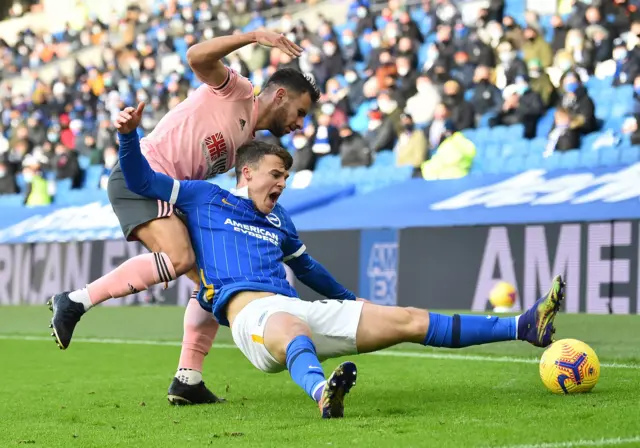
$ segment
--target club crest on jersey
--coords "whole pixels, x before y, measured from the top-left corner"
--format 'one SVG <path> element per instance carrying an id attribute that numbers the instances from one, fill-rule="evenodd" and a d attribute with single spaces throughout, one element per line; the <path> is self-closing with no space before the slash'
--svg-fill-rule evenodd
<path id="1" fill-rule="evenodd" d="M 215 174 L 224 173 L 226 169 L 228 153 L 227 145 L 222 132 L 218 132 L 204 139 L 201 144 L 204 157 L 207 163 L 207 178 Z"/>
<path id="2" fill-rule="evenodd" d="M 281 223 L 280 218 L 276 215 L 272 213 L 271 213 L 266 217 L 268 221 L 276 227 L 279 228 L 281 227 Z"/>

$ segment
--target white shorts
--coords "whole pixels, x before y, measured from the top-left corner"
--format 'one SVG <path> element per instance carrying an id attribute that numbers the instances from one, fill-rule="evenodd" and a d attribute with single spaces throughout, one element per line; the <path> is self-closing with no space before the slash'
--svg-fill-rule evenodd
<path id="1" fill-rule="evenodd" d="M 320 361 L 331 358 L 357 353 L 356 344 L 356 334 L 360 318 L 363 302 L 349 301 L 326 300 L 310 302 L 280 295 L 275 295 L 253 301 L 240 311 L 233 322 L 232 331 L 233 340 L 250 362 L 258 369 L 268 373 L 275 373 L 285 370 L 286 366 L 278 362 L 268 351 L 263 344 L 264 332 L 266 323 L 271 315 L 278 312 L 286 312 L 299 318 L 308 324 L 318 357 Z"/>

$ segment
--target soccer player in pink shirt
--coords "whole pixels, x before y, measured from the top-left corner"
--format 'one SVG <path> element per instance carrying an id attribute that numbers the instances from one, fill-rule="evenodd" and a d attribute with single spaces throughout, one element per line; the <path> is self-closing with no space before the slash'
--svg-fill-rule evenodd
<path id="1" fill-rule="evenodd" d="M 188 62 L 195 74 L 204 84 L 167 114 L 149 135 L 141 140 L 141 148 L 152 169 L 178 179 L 205 179 L 217 174 L 226 172 L 234 166 L 236 149 L 253 138 L 256 130 L 269 130 L 276 138 L 302 128 L 304 118 L 320 96 L 314 82 L 301 72 L 291 69 L 277 70 L 256 98 L 251 82 L 220 62 L 227 55 L 247 45 L 256 43 L 268 47 L 275 47 L 291 57 L 299 57 L 303 49 L 278 33 L 262 30 L 248 33 L 219 37 L 192 46 L 187 53 Z M 203 310 L 195 299 L 201 280 L 195 265 L 195 258 L 187 229 L 170 203 L 148 199 L 133 193 L 126 188 L 124 177 L 118 163 L 114 168 L 108 183 L 109 198 L 127 241 L 140 240 L 150 252 L 130 259 L 109 273 L 82 289 L 53 296 L 48 302 L 53 314 L 51 322 L 52 335 L 62 350 L 69 346 L 75 328 L 82 315 L 92 307 L 107 300 L 142 291 L 157 283 L 168 283 L 184 273 L 198 285 L 185 311 L 182 349 L 177 372 L 169 388 L 168 399 L 172 404 L 200 404 L 221 401 L 203 384 L 202 373 L 204 358 L 210 349 L 218 329 L 218 324 L 211 314 Z M 133 108 L 128 108 L 125 113 L 134 114 Z"/>

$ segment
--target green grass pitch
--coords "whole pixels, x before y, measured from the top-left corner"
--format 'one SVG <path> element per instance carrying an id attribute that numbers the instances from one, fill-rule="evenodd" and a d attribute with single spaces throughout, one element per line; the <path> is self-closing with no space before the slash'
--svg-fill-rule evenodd
<path id="1" fill-rule="evenodd" d="M 281 447 L 519 447 L 640 446 L 640 316 L 608 316 L 560 315 L 557 320 L 558 338 L 573 337 L 586 341 L 596 350 L 603 365 L 600 381 L 592 393 L 580 396 L 554 396 L 545 390 L 539 378 L 536 360 L 543 351 L 520 342 L 502 343 L 454 351 L 407 345 L 375 355 L 353 356 L 359 368 L 358 384 L 347 398 L 344 420 L 321 421 L 317 408 L 291 380 L 286 372 L 271 376 L 258 371 L 233 347 L 228 330 L 221 330 L 214 349 L 206 359 L 205 380 L 214 391 L 230 401 L 220 405 L 174 408 L 166 402 L 166 390 L 177 365 L 183 310 L 175 307 L 104 307 L 89 312 L 80 323 L 74 344 L 62 353 L 48 337 L 49 311 L 44 307 L 0 307 L 0 447 L 27 445 L 37 447 L 186 447 L 214 446 Z M 328 373 L 340 360 L 332 360 L 323 363 Z"/>

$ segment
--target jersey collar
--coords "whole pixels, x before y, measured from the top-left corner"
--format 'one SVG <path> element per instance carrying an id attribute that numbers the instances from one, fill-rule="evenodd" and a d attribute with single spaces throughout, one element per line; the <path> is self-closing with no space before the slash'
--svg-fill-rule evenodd
<path id="1" fill-rule="evenodd" d="M 246 199 L 249 199 L 248 192 L 248 186 L 247 186 L 237 189 L 231 189 L 230 191 L 234 196 Z"/>

